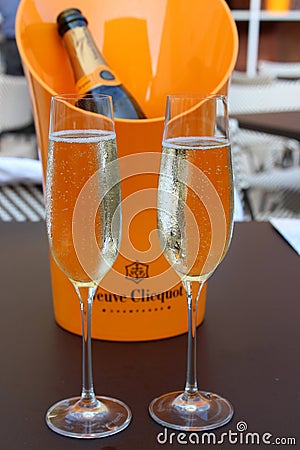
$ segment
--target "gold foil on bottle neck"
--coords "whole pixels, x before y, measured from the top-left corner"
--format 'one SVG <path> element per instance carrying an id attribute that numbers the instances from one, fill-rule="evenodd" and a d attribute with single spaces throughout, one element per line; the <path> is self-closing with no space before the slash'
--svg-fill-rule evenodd
<path id="1" fill-rule="evenodd" d="M 64 34 L 63 39 L 64 44 L 68 52 L 76 82 L 85 75 L 94 71 L 97 66 L 102 65 L 107 65 L 107 64 L 103 56 L 98 52 L 97 47 L 91 35 L 86 27 L 78 27 L 71 29 Z"/>

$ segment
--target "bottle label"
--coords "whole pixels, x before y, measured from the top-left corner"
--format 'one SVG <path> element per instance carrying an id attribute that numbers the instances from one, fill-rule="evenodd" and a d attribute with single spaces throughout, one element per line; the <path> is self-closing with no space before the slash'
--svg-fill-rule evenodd
<path id="1" fill-rule="evenodd" d="M 92 72 L 82 77 L 77 81 L 76 86 L 79 93 L 83 94 L 98 86 L 102 85 L 109 86 L 117 86 L 121 84 L 120 80 L 118 78 L 112 70 L 108 66 L 104 65 L 98 65 Z"/>

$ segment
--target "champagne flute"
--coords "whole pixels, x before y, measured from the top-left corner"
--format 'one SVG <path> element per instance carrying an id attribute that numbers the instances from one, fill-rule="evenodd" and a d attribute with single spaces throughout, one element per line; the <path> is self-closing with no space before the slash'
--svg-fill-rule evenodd
<path id="1" fill-rule="evenodd" d="M 84 95 L 71 94 L 54 96 L 51 101 L 48 160 L 46 186 L 46 218 L 49 246 L 55 262 L 73 284 L 79 299 L 82 325 L 82 389 L 81 396 L 60 401 L 51 407 L 46 413 L 46 423 L 53 431 L 66 436 L 78 438 L 98 438 L 114 434 L 127 427 L 131 419 L 131 411 L 124 403 L 116 399 L 95 395 L 93 387 L 92 366 L 91 331 L 92 304 L 98 284 L 114 263 L 119 250 L 121 230 L 121 194 L 118 161 L 111 98 L 105 95 Z"/>
<path id="2" fill-rule="evenodd" d="M 151 417 L 162 425 L 179 430 L 194 431 L 208 430 L 224 425 L 232 418 L 233 408 L 227 400 L 214 393 L 199 390 L 197 383 L 196 354 L 196 333 L 198 301 L 204 284 L 225 256 L 230 243 L 233 226 L 233 188 L 230 143 L 228 129 L 227 98 L 221 95 L 183 95 L 168 95 L 166 109 L 159 180 L 157 215 L 159 238 L 165 257 L 181 278 L 187 296 L 188 322 L 187 377 L 184 391 L 171 392 L 154 399 L 151 403 L 149 409 Z"/>

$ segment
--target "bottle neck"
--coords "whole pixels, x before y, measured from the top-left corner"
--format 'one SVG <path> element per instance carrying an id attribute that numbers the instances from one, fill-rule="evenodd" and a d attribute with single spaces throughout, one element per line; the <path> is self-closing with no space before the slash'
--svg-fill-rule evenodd
<path id="1" fill-rule="evenodd" d="M 63 41 L 69 56 L 74 75 L 76 81 L 80 80 L 83 76 L 92 73 L 98 65 L 107 66 L 107 64 L 104 58 L 98 50 L 93 38 L 86 27 L 78 27 L 68 30 L 63 36 Z"/>

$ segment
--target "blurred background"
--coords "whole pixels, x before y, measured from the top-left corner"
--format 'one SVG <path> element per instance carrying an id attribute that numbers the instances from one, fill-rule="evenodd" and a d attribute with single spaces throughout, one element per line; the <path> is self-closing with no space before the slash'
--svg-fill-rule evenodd
<path id="1" fill-rule="evenodd" d="M 251 41 L 256 44 L 253 40 L 259 37 L 257 44 L 257 60 L 266 60 L 292 62 L 296 61 L 300 62 L 300 48 L 298 44 L 300 37 L 300 0 L 263 0 L 259 1 L 255 0 L 227 0 L 227 3 L 232 11 L 233 16 L 236 22 L 239 36 L 239 52 L 236 66 L 236 70 L 243 71 L 247 70 L 248 47 Z"/>

